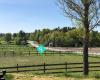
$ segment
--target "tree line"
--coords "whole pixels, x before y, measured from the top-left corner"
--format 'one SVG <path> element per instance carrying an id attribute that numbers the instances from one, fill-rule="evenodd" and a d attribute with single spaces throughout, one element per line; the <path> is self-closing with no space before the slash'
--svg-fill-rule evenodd
<path id="1" fill-rule="evenodd" d="M 62 28 L 58 27 L 56 28 L 51 30 L 51 29 L 35 30 L 34 32 L 30 33 L 25 33 L 25 32 L 21 30 L 21 31 L 18 32 L 20 33 L 0 33 L 0 44 L 10 44 L 23 45 L 27 45 L 27 40 L 38 41 L 40 43 L 46 45 L 44 46 L 49 46 L 50 42 L 51 43 L 53 47 L 82 47 L 83 43 L 83 41 L 84 29 L 81 27 L 76 28 L 74 27 L 64 27 Z M 100 47 L 100 32 L 96 31 L 91 31 L 90 33 L 89 46 L 92 47 Z"/>

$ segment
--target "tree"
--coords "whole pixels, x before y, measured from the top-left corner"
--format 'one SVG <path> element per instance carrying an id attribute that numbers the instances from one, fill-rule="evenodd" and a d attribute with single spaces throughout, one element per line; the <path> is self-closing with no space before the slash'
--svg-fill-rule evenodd
<path id="1" fill-rule="evenodd" d="M 71 30 L 75 29 L 75 27 L 70 28 L 72 27 L 64 27 L 60 30 L 63 32 L 67 32 Z"/>
<path id="2" fill-rule="evenodd" d="M 42 30 L 43 34 L 43 35 L 47 34 L 51 31 L 48 29 L 44 29 Z"/>
<path id="3" fill-rule="evenodd" d="M 35 30 L 34 35 L 34 39 L 35 41 L 39 41 L 41 34 L 40 35 L 41 31 L 39 30 Z"/>
<path id="4" fill-rule="evenodd" d="M 7 41 L 9 43 L 10 42 L 12 38 L 12 34 L 10 33 L 6 33 L 5 37 L 5 41 Z"/>
<path id="5" fill-rule="evenodd" d="M 74 41 L 73 47 L 75 47 L 82 46 L 82 42 L 83 30 L 80 26 L 79 28 L 77 28 L 67 32 L 66 35 L 66 37 L 69 36 L 69 39 L 73 39 Z"/>
<path id="6" fill-rule="evenodd" d="M 29 40 L 31 33 L 26 33 L 26 39 Z"/>
<path id="7" fill-rule="evenodd" d="M 88 70 L 89 72 L 88 67 L 88 51 L 89 39 L 89 35 L 90 31 L 94 29 L 95 27 L 100 25 L 100 4 L 99 6 L 100 0 L 59 0 L 58 3 L 59 1 L 59 6 L 63 9 L 65 16 L 66 16 L 73 20 L 80 21 L 82 24 L 84 28 L 84 32 L 83 43 L 83 56 L 84 70 L 84 75 L 88 75 Z"/>
<path id="8" fill-rule="evenodd" d="M 34 39 L 34 34 L 32 33 L 30 33 L 30 38 L 29 38 L 32 42 Z"/>
<path id="9" fill-rule="evenodd" d="M 21 45 L 21 41 L 22 41 L 20 37 L 16 37 L 15 40 L 16 45 Z"/>
<path id="10" fill-rule="evenodd" d="M 96 47 L 100 46 L 99 42 L 100 44 L 100 33 L 97 32 L 99 31 L 92 31 L 90 35 L 90 45 L 88 45 L 92 47 Z"/>
<path id="11" fill-rule="evenodd" d="M 17 33 L 13 33 L 12 38 L 13 36 L 13 40 L 15 40 L 15 38 L 16 38 L 18 34 Z"/>
<path id="12" fill-rule="evenodd" d="M 21 30 L 21 32 L 20 30 L 17 38 L 17 43 L 20 44 L 25 45 L 27 43 L 26 34 L 25 32 Z"/>

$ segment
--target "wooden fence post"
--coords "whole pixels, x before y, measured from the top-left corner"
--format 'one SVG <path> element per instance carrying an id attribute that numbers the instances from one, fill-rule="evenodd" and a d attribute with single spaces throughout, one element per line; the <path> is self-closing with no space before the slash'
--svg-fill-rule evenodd
<path id="1" fill-rule="evenodd" d="M 55 52 L 53 50 L 53 56 Z"/>
<path id="2" fill-rule="evenodd" d="M 61 52 L 59 50 L 59 55 L 62 56 Z"/>
<path id="3" fill-rule="evenodd" d="M 46 55 L 46 50 L 44 53 L 45 57 Z"/>
<path id="4" fill-rule="evenodd" d="M 12 51 L 14 57 L 15 54 L 15 53 L 16 52 Z"/>
<path id="5" fill-rule="evenodd" d="M 46 72 L 46 64 L 44 62 L 44 75 Z"/>
<path id="6" fill-rule="evenodd" d="M 6 55 L 6 50 L 4 53 L 4 58 Z"/>
<path id="7" fill-rule="evenodd" d="M 18 63 L 17 65 L 17 73 L 18 71 Z"/>
<path id="8" fill-rule="evenodd" d="M 50 55 L 48 56 L 52 56 L 52 51 L 47 53 Z"/>
<path id="9" fill-rule="evenodd" d="M 65 70 L 67 74 L 67 65 L 68 65 L 66 61 L 65 64 Z"/>
<path id="10" fill-rule="evenodd" d="M 37 55 L 38 57 L 38 52 L 36 53 Z"/>
<path id="11" fill-rule="evenodd" d="M 20 56 L 22 56 L 22 51 L 20 51 Z"/>
<path id="12" fill-rule="evenodd" d="M 30 50 L 29 52 L 29 57 L 30 55 Z"/>

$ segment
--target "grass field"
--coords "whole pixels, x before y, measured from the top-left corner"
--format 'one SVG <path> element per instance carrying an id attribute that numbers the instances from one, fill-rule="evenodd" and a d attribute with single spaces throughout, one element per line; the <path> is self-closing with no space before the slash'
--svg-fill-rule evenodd
<path id="1" fill-rule="evenodd" d="M 62 54 L 59 53 L 60 54 L 52 54 L 40 55 L 34 54 L 34 51 L 37 51 L 31 47 L 27 46 L 23 46 L 11 45 L 0 45 L 0 67 L 15 66 L 18 64 L 21 65 L 30 65 L 39 64 L 43 64 L 44 62 L 48 64 L 57 63 L 63 63 L 68 62 L 66 63 L 79 62 L 83 62 L 83 58 L 82 55 L 74 54 L 70 53 Z M 23 54 L 27 54 L 27 52 L 31 51 L 29 52 L 33 52 L 30 56 L 28 55 L 21 55 L 23 56 L 18 55 L 12 56 L 14 55 L 10 56 L 8 56 L 12 54 L 11 50 L 15 51 L 17 53 L 15 54 L 20 54 L 21 51 Z M 99 56 L 97 57 L 89 57 L 89 62 L 100 62 L 100 58 Z M 1 56 L 3 55 L 6 50 L 6 52 L 7 56 Z M 32 71 L 31 74 L 34 74 Z M 28 74 L 30 74 L 29 71 Z M 55 52 L 57 53 L 59 52 Z M 74 80 L 73 78 L 72 80 Z"/>
<path id="2" fill-rule="evenodd" d="M 50 64 L 55 63 L 60 63 L 69 62 L 67 63 L 74 62 L 83 62 L 83 58 L 82 55 L 74 54 L 70 53 L 62 54 L 46 54 L 46 56 L 44 55 L 40 55 L 34 54 L 34 50 L 35 51 L 37 51 L 33 48 L 28 46 L 24 46 L 12 45 L 0 45 L 0 55 L 2 55 L 3 52 L 6 51 L 7 56 L 1 56 L 0 57 L 0 66 L 4 67 L 9 66 L 15 66 L 17 64 L 21 65 L 25 65 L 32 64 L 32 65 L 37 64 L 41 64 L 45 62 L 45 63 L 49 64 L 50 62 Z M 20 54 L 20 50 L 23 54 L 27 54 L 28 50 L 29 51 L 33 52 L 30 56 L 28 55 L 21 55 L 23 56 L 18 55 L 12 56 L 8 56 L 11 54 L 12 53 L 8 51 L 13 50 L 18 53 L 15 54 Z M 98 61 L 99 63 L 100 59 L 99 57 L 98 57 L 89 57 L 89 62 Z"/>
<path id="3" fill-rule="evenodd" d="M 22 65 L 24 65 L 33 64 L 31 65 L 36 64 L 40 64 L 44 63 L 44 62 L 48 64 L 51 63 L 51 64 L 54 63 L 59 63 L 70 62 L 68 63 L 73 62 L 82 62 L 82 56 L 81 55 L 69 54 L 71 53 L 64 55 L 65 54 L 59 55 L 60 54 L 49 55 L 51 54 L 44 56 L 46 55 L 37 55 L 39 56 L 32 54 L 34 55 L 28 56 L 12 56 L 0 57 L 0 66 L 4 66 L 2 67 L 9 66 L 15 66 L 17 64 Z M 100 61 L 100 58 L 98 57 L 89 57 L 89 61 L 91 62 L 96 61 Z"/>

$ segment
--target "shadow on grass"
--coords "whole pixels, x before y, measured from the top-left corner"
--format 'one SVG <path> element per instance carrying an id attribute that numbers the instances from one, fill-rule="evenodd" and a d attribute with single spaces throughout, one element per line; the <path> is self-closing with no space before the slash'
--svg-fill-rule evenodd
<path id="1" fill-rule="evenodd" d="M 10 74 L 6 74 L 5 76 L 5 80 L 13 80 L 14 78 L 14 76 Z"/>

